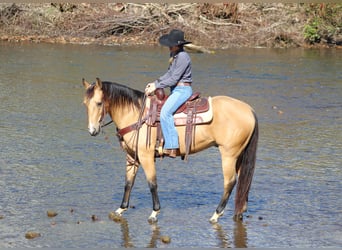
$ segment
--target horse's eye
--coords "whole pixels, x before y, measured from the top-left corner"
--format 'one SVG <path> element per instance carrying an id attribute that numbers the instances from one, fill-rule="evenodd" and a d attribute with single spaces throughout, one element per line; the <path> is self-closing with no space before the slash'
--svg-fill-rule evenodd
<path id="1" fill-rule="evenodd" d="M 102 102 L 97 102 L 96 104 L 98 107 L 102 106 Z"/>

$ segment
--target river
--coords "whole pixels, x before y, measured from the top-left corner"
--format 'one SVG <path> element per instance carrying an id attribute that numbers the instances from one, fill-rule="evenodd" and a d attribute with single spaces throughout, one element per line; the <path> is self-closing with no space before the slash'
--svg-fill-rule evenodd
<path id="1" fill-rule="evenodd" d="M 167 69 L 168 50 L 160 47 L 118 47 L 83 45 L 19 44 L 1 42 L 0 47 L 0 146 L 0 248 L 15 247 L 97 248 L 136 247 L 300 247 L 342 247 L 342 201 L 341 197 L 342 175 L 342 51 L 337 49 L 239 49 L 217 50 L 215 54 L 191 54 L 193 66 L 194 90 L 206 95 L 228 95 L 249 103 L 258 115 L 260 132 L 255 173 L 249 197 L 249 207 L 242 222 L 233 222 L 234 192 L 218 224 L 210 224 L 209 219 L 216 208 L 222 192 L 222 178 L 219 153 L 215 147 L 191 156 L 188 162 L 177 159 L 157 160 L 158 189 L 162 208 L 158 223 L 151 226 L 147 221 L 152 208 L 151 196 L 142 170 L 139 171 L 131 199 L 131 207 L 119 222 L 110 221 L 107 214 L 119 207 L 124 189 L 125 157 L 115 136 L 115 126 L 109 126 L 96 138 L 88 134 L 85 108 L 82 104 L 84 91 L 81 80 L 95 81 L 95 77 L 124 84 L 142 91 L 146 84 L 158 77 Z M 41 236 L 34 239 L 25 239 L 27 231 L 39 232 Z M 52 218 L 47 216 L 47 210 L 54 210 L 59 214 Z M 162 236 L 170 237 L 170 243 L 161 240 Z"/>

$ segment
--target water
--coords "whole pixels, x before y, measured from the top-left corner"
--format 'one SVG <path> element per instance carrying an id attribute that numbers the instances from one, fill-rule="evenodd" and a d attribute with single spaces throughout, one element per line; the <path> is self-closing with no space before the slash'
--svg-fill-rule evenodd
<path id="1" fill-rule="evenodd" d="M 114 222 L 108 219 L 108 214 L 120 205 L 124 187 L 125 157 L 114 134 L 114 126 L 107 127 L 104 134 L 91 138 L 88 133 L 85 109 L 82 104 L 84 90 L 80 80 L 84 77 L 91 83 L 96 77 L 125 84 L 142 91 L 146 83 L 153 80 L 164 72 L 167 62 L 167 50 L 159 47 L 147 48 L 0 43 L 0 130 L 1 134 L 0 169 L 0 241 L 0 247 L 234 247 L 340 247 L 342 243 L 341 207 L 342 119 L 342 54 L 341 50 L 267 49 L 236 49 L 220 51 L 213 55 L 205 54 L 192 54 L 194 79 L 194 89 L 205 95 L 229 95 L 245 101 L 254 107 L 259 118 L 260 134 L 256 169 L 250 193 L 249 209 L 242 223 L 232 221 L 234 192 L 224 215 L 216 225 L 211 225 L 208 221 L 219 201 L 222 191 L 222 178 L 219 154 L 215 148 L 190 156 L 188 163 L 175 159 L 157 160 L 159 192 L 162 209 L 157 225 L 149 225 L 147 220 L 152 208 L 150 195 L 142 170 L 138 174 L 131 198 L 131 208 L 125 213 L 122 222 Z M 38 231 L 42 236 L 31 241 L 24 238 L 27 231 Z M 47 218 L 47 209 L 59 212 L 55 218 Z M 160 236 L 168 236 L 172 239 L 169 244 L 161 242 Z M 100 220 L 92 222 L 91 215 L 96 215 Z"/>

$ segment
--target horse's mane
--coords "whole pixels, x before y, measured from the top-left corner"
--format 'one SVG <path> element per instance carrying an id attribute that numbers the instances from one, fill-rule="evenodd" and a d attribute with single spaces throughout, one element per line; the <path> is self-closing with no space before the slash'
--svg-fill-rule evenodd
<path id="1" fill-rule="evenodd" d="M 141 108 L 141 104 L 144 93 L 140 91 L 121 84 L 115 82 L 103 81 L 102 84 L 102 90 L 104 94 L 104 97 L 105 101 L 108 101 L 114 105 L 117 106 L 133 105 L 139 109 Z M 93 92 L 93 91 L 89 89 L 89 91 Z"/>

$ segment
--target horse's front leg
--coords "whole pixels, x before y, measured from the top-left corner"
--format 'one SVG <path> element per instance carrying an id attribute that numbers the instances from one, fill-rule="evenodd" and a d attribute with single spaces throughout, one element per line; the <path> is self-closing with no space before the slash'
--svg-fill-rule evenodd
<path id="1" fill-rule="evenodd" d="M 141 158 L 141 164 L 144 170 L 146 178 L 152 197 L 153 209 L 151 214 L 148 219 L 149 224 L 150 223 L 154 223 L 158 221 L 157 217 L 160 211 L 160 205 L 158 193 L 157 188 L 158 187 L 157 182 L 156 172 L 154 158 L 153 154 L 152 156 L 148 153 L 147 153 L 142 157 Z"/>
<path id="2" fill-rule="evenodd" d="M 134 160 L 134 158 L 128 154 L 126 156 L 126 175 L 125 182 L 124 193 L 121 205 L 120 206 L 115 212 L 115 214 L 121 216 L 123 212 L 127 210 L 129 205 L 130 196 L 135 180 L 139 165 L 139 162 Z"/>

